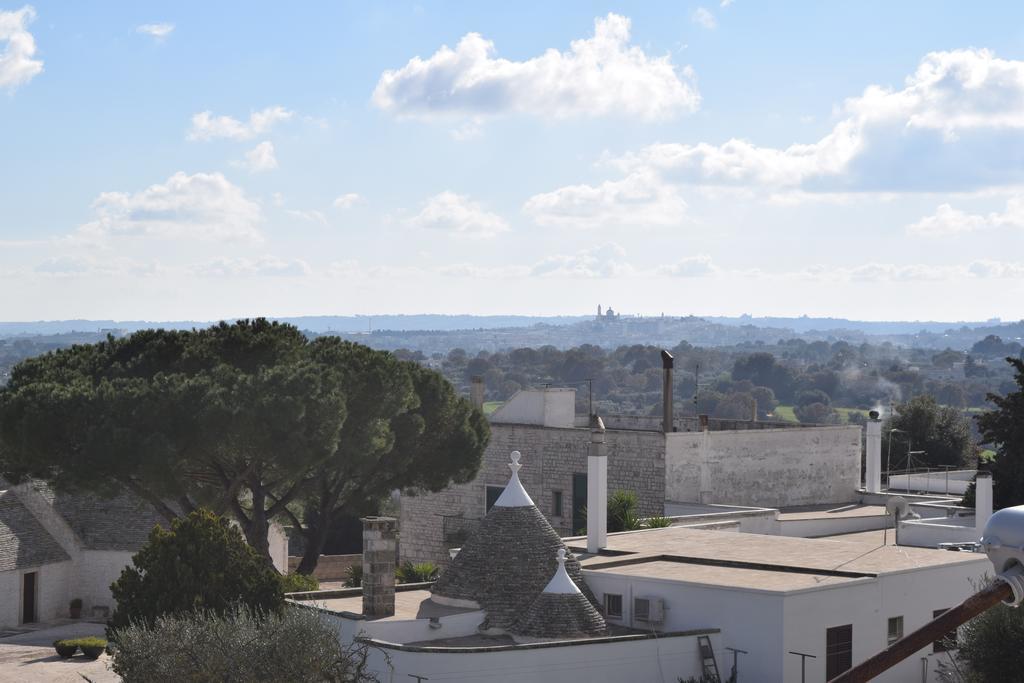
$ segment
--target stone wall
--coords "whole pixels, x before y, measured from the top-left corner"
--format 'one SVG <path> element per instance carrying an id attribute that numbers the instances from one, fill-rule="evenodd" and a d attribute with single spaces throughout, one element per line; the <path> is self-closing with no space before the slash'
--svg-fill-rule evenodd
<path id="1" fill-rule="evenodd" d="M 320 582 L 333 581 L 343 581 L 348 578 L 348 571 L 351 566 L 362 564 L 362 554 L 348 554 L 346 555 L 321 555 L 313 575 Z M 302 560 L 302 556 L 289 556 L 288 561 L 288 573 L 294 572 Z"/>
<path id="2" fill-rule="evenodd" d="M 587 473 L 587 457 L 590 445 L 590 430 L 585 428 L 559 428 L 514 424 L 491 424 L 491 437 L 478 478 L 469 484 L 452 486 L 439 493 L 428 493 L 402 497 L 399 548 L 402 561 L 448 563 L 448 554 L 443 532 L 443 516 L 462 515 L 471 520 L 483 518 L 485 511 L 487 485 L 504 486 L 509 480 L 509 453 L 516 449 L 522 453 L 520 479 L 533 500 L 561 535 L 572 534 L 573 473 Z M 607 430 L 605 451 L 608 458 L 608 479 L 610 492 L 621 489 L 635 491 L 639 499 L 639 515 L 644 516 L 663 514 L 665 486 L 665 436 L 660 432 Z M 554 491 L 562 491 L 564 516 L 553 516 Z"/>
<path id="3" fill-rule="evenodd" d="M 666 499 L 670 501 L 772 507 L 851 502 L 857 499 L 861 467 L 861 428 L 857 426 L 825 426 L 794 429 L 739 431 L 678 432 L 666 435 Z"/>

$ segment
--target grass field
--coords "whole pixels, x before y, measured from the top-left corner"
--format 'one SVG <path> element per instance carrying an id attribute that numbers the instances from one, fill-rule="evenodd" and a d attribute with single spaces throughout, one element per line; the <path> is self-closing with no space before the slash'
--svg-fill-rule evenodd
<path id="1" fill-rule="evenodd" d="M 774 418 L 780 421 L 794 422 L 798 421 L 795 415 L 793 406 L 787 405 L 778 405 L 773 412 Z M 837 407 L 836 411 L 842 416 L 844 421 L 848 422 L 850 413 L 857 413 L 866 417 L 868 413 L 867 410 L 855 408 L 847 408 Z"/>
<path id="2" fill-rule="evenodd" d="M 483 403 L 483 411 L 485 415 L 489 415 L 493 413 L 499 407 L 504 403 L 501 401 L 492 401 Z"/>

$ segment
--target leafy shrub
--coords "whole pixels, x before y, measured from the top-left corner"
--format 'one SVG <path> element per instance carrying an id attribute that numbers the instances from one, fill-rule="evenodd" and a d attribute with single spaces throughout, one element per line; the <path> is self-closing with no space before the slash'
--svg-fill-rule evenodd
<path id="1" fill-rule="evenodd" d="M 430 562 L 416 563 L 415 564 L 408 560 L 396 569 L 396 578 L 398 583 L 412 583 L 427 582 L 436 580 L 439 573 L 439 567 L 435 564 Z"/>
<path id="2" fill-rule="evenodd" d="M 607 530 L 611 532 L 640 529 L 640 522 L 636 515 L 636 509 L 638 505 L 638 498 L 636 493 L 632 491 L 618 490 L 609 497 L 607 505 Z"/>
<path id="3" fill-rule="evenodd" d="M 285 594 L 290 593 L 299 592 L 314 591 L 319 590 L 320 586 L 319 582 L 314 576 L 295 573 L 291 573 L 281 577 L 282 590 Z"/>
<path id="4" fill-rule="evenodd" d="M 988 681 L 1007 681 L 1007 672 L 1024 671 L 1024 648 L 1020 647 L 1024 639 L 1024 609 L 1011 607 L 1000 604 L 980 614 L 959 629 L 960 642 L 957 658 L 966 663 L 969 670 L 966 681 L 982 683 Z M 990 582 L 989 578 L 974 587 L 979 590 Z"/>
<path id="5" fill-rule="evenodd" d="M 71 642 L 76 644 L 87 658 L 95 660 L 102 654 L 107 647 L 107 640 L 95 637 L 77 639 Z"/>
<path id="6" fill-rule="evenodd" d="M 663 528 L 670 527 L 674 521 L 671 518 L 663 516 L 653 516 L 645 520 L 645 528 Z"/>
<path id="7" fill-rule="evenodd" d="M 61 657 L 65 658 L 69 658 L 74 656 L 78 649 L 78 645 L 72 640 L 63 639 L 54 641 L 53 645 L 57 654 Z"/>
<path id="8" fill-rule="evenodd" d="M 316 681 L 336 683 L 368 683 L 380 680 L 368 668 L 368 647 L 362 644 L 347 648 L 341 647 L 335 630 L 327 625 L 316 611 L 298 607 L 287 607 L 277 612 L 262 612 L 257 609 L 239 606 L 220 613 L 202 610 L 158 617 L 152 626 L 139 622 L 115 630 L 116 644 L 113 653 L 112 669 L 126 683 L 177 683 L 181 681 L 277 681 L 285 683 Z"/>
<path id="9" fill-rule="evenodd" d="M 278 610 L 284 602 L 280 575 L 244 541 L 239 531 L 225 519 L 205 510 L 199 510 L 185 517 L 174 520 L 169 531 L 155 526 L 146 545 L 132 557 L 132 564 L 125 568 L 110 588 L 118 605 L 109 624 L 114 629 L 138 621 L 153 624 L 159 616 L 201 609 L 223 612 L 238 602 L 265 611 Z"/>
<path id="10" fill-rule="evenodd" d="M 350 587 L 360 587 L 362 582 L 363 570 L 362 564 L 358 563 L 350 566 L 346 571 L 345 586 Z"/>

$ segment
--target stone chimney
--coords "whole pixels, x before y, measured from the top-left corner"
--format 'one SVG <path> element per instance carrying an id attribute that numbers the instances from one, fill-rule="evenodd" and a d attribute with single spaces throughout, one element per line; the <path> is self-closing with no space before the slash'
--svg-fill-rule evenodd
<path id="1" fill-rule="evenodd" d="M 992 477 L 990 472 L 979 471 L 976 476 L 975 487 L 975 522 L 976 530 L 983 531 L 989 519 L 993 513 L 993 486 Z"/>
<path id="2" fill-rule="evenodd" d="M 485 394 L 485 389 L 483 377 L 478 375 L 471 377 L 470 400 L 473 406 L 479 410 L 483 410 Z"/>
<path id="3" fill-rule="evenodd" d="M 393 616 L 395 611 L 396 518 L 372 516 L 361 518 L 363 529 L 363 573 L 362 580 L 363 614 L 368 617 L 382 617 Z"/>
<path id="4" fill-rule="evenodd" d="M 758 403 L 756 398 L 753 398 L 751 405 L 751 419 L 750 417 L 751 422 L 758 422 Z"/>
<path id="5" fill-rule="evenodd" d="M 865 488 L 868 493 L 881 493 L 881 450 L 882 424 L 877 411 L 871 411 L 865 429 L 866 440 L 865 445 L 865 465 L 864 482 Z"/>
<path id="6" fill-rule="evenodd" d="M 663 432 L 667 433 L 674 431 L 673 420 L 673 376 L 674 358 L 669 352 L 663 349 L 661 352 L 661 356 L 663 364 Z"/>
<path id="7" fill-rule="evenodd" d="M 600 416 L 591 415 L 591 439 L 588 457 L 587 492 L 587 553 L 596 553 L 607 545 L 607 508 L 608 494 L 607 471 L 607 458 L 605 452 L 605 428 Z"/>

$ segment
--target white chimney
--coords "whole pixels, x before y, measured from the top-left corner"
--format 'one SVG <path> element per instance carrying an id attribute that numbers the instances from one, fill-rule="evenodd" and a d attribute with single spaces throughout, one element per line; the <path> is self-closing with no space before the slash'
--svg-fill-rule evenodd
<path id="1" fill-rule="evenodd" d="M 605 454 L 605 428 L 600 416 L 591 415 L 591 443 L 588 457 L 587 496 L 587 553 L 596 553 L 607 545 L 607 501 L 608 495 L 607 472 L 607 458 Z"/>
<path id="2" fill-rule="evenodd" d="M 668 433 L 674 431 L 673 390 L 673 376 L 674 358 L 669 352 L 663 349 L 661 352 L 661 356 L 663 363 L 663 432 Z"/>
<path id="3" fill-rule="evenodd" d="M 976 476 L 975 489 L 975 514 L 976 530 L 982 531 L 993 513 L 993 485 L 991 473 L 979 471 Z"/>
<path id="4" fill-rule="evenodd" d="M 878 412 L 871 411 L 866 426 L 866 448 L 865 471 L 865 488 L 868 493 L 881 493 L 881 441 L 882 423 L 878 418 Z"/>

